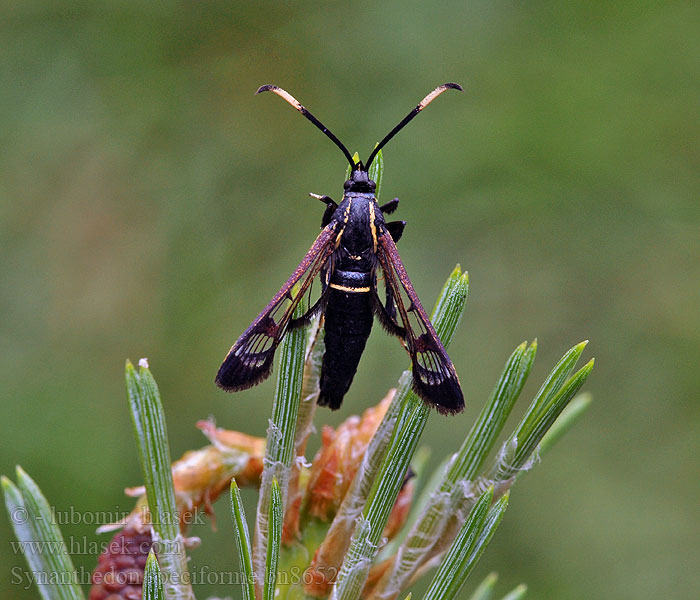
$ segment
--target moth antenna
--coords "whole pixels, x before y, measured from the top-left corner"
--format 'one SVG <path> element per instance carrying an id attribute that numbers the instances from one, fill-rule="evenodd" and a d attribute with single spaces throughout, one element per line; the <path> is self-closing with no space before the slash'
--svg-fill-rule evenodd
<path id="1" fill-rule="evenodd" d="M 455 89 L 463 92 L 463 88 L 458 84 L 449 82 L 439 86 L 432 91 L 405 117 L 395 126 L 373 150 L 370 155 L 365 166 L 365 170 L 367 170 L 380 149 L 389 141 L 404 127 L 427 106 L 436 98 L 448 89 Z"/>
<path id="2" fill-rule="evenodd" d="M 305 117 L 309 120 L 338 146 L 351 165 L 352 171 L 361 168 L 361 164 L 355 163 L 352 156 L 347 149 L 337 137 L 311 113 L 290 94 L 278 86 L 268 84 L 260 87 L 255 93 L 258 94 L 266 91 L 270 91 L 278 95 L 297 110 Z M 446 84 L 450 86 L 455 84 Z"/>

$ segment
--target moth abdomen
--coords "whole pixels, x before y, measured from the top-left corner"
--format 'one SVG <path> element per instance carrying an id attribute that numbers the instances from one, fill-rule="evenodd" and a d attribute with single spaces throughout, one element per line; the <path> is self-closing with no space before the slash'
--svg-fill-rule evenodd
<path id="1" fill-rule="evenodd" d="M 319 404 L 335 409 L 339 408 L 352 382 L 372 327 L 373 319 L 372 301 L 370 291 L 371 273 L 336 271 L 330 285 L 328 303 L 325 310 L 324 336 L 325 348 L 321 371 Z"/>

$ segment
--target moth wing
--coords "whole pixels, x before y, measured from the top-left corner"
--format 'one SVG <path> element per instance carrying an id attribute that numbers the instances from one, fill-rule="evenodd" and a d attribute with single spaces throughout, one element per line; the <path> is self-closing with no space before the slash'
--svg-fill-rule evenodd
<path id="1" fill-rule="evenodd" d="M 387 317 L 398 313 L 398 318 L 392 324 L 396 334 L 404 333 L 403 340 L 411 358 L 414 390 L 425 401 L 444 414 L 461 412 L 464 408 L 464 398 L 455 368 L 426 313 L 415 291 L 403 265 L 391 235 L 385 231 L 378 237 L 377 256 L 385 277 L 388 292 L 387 302 L 393 302 L 394 306 L 384 307 L 384 313 Z"/>
<path id="2" fill-rule="evenodd" d="M 304 323 L 312 313 L 319 309 L 320 301 L 303 317 L 296 319 L 292 318 L 295 309 L 310 287 L 314 279 L 328 261 L 334 249 L 335 227 L 331 224 L 323 229 L 293 273 L 264 309 L 231 347 L 218 372 L 215 381 L 218 386 L 227 391 L 238 391 L 252 387 L 269 376 L 271 372 L 275 351 L 285 334 L 290 328 Z"/>

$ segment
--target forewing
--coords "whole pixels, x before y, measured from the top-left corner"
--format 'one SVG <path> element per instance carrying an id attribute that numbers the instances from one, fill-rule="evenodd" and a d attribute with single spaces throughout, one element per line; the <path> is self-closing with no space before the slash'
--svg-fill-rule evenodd
<path id="1" fill-rule="evenodd" d="M 217 385 L 227 391 L 236 391 L 246 389 L 255 385 L 269 376 L 271 372 L 275 350 L 291 325 L 304 323 L 306 315 L 300 319 L 293 320 L 292 316 L 296 307 L 309 289 L 313 280 L 325 265 L 333 251 L 336 227 L 332 224 L 323 229 L 296 269 L 279 291 L 234 344 L 221 365 L 215 380 Z"/>
<path id="2" fill-rule="evenodd" d="M 405 334 L 403 339 L 411 358 L 414 389 L 419 396 L 442 413 L 452 413 L 461 412 L 464 407 L 464 399 L 456 370 L 443 345 L 439 339 L 414 289 L 402 263 L 394 242 L 388 232 L 384 231 L 378 238 L 377 256 L 386 280 L 387 289 L 392 292 L 387 294 L 387 302 L 393 301 Z M 386 314 L 392 314 L 394 307 L 386 306 Z"/>

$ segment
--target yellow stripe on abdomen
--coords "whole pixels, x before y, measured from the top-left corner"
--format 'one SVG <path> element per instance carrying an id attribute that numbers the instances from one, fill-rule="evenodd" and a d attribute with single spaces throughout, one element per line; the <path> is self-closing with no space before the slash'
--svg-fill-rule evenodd
<path id="1" fill-rule="evenodd" d="M 331 282 L 330 287 L 337 290 L 350 293 L 365 293 L 370 291 L 371 287 L 353 287 L 345 286 L 333 283 Z"/>

